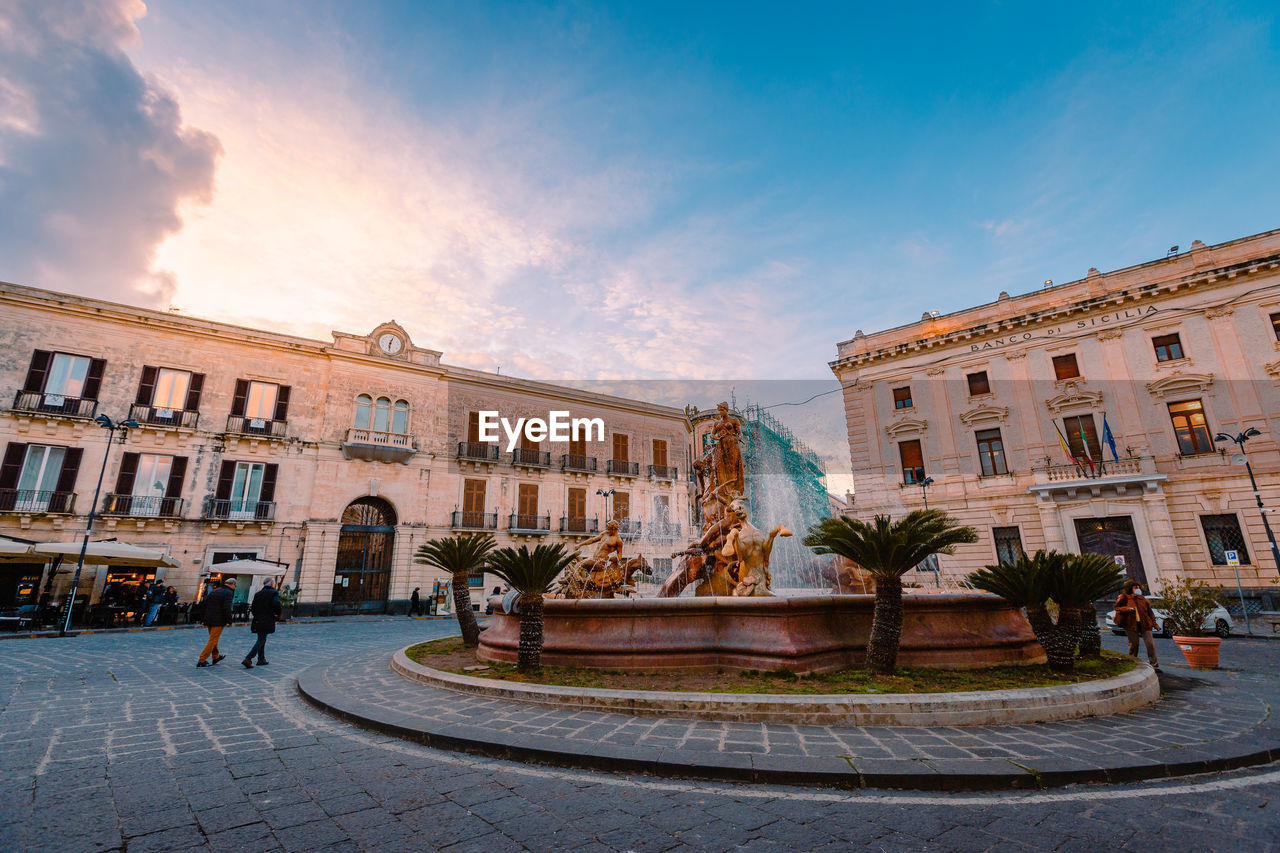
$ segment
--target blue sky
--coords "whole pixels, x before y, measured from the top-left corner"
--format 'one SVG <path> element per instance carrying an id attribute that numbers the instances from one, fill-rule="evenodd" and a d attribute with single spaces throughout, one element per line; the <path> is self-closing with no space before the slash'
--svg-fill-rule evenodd
<path id="1" fill-rule="evenodd" d="M 16 1 L 0 49 L 0 106 L 18 119 L 0 123 L 1 278 L 323 337 L 333 328 L 360 332 L 392 316 L 448 361 L 535 378 L 824 379 L 837 340 L 1027 289 L 1163 256 L 1170 245 L 1222 241 L 1280 226 L 1280 65 L 1274 4 L 918 4 L 891 9 L 850 4 L 181 2 Z"/>

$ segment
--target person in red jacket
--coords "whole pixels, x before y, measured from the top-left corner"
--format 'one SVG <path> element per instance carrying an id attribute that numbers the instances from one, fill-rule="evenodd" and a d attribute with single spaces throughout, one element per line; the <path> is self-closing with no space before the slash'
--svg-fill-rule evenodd
<path id="1" fill-rule="evenodd" d="M 1143 641 L 1146 648 L 1148 662 L 1156 671 L 1160 671 L 1158 664 L 1153 634 L 1157 622 L 1149 602 L 1145 598 L 1137 581 L 1130 579 L 1125 582 L 1123 591 L 1117 598 L 1115 609 L 1115 624 L 1125 630 L 1129 643 L 1129 655 L 1137 658 L 1139 649 L 1139 636 Z"/>

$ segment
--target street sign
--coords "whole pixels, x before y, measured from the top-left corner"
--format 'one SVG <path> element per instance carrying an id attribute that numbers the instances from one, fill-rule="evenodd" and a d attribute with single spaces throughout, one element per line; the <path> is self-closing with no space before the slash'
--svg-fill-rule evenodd
<path id="1" fill-rule="evenodd" d="M 1225 550 L 1226 565 L 1236 567 L 1240 565 L 1239 555 L 1237 550 Z"/>
<path id="2" fill-rule="evenodd" d="M 1114 555 L 1113 559 L 1116 565 L 1123 567 L 1126 565 L 1126 559 L 1124 555 Z"/>

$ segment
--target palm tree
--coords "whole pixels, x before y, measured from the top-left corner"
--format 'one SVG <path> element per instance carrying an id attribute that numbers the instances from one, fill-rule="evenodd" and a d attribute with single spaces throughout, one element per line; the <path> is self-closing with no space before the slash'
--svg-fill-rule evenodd
<path id="1" fill-rule="evenodd" d="M 487 533 L 478 533 L 453 536 L 427 542 L 419 547 L 414 558 L 416 563 L 428 565 L 447 571 L 451 574 L 455 614 L 461 630 L 464 646 L 471 648 L 478 646 L 480 630 L 470 602 L 469 575 L 483 565 L 496 543 L 493 536 Z"/>
<path id="2" fill-rule="evenodd" d="M 828 518 L 812 527 L 803 542 L 821 554 L 832 553 L 847 558 L 874 576 L 876 584 L 873 624 L 866 655 L 866 665 L 873 673 L 890 674 L 894 671 L 900 642 L 903 617 L 902 596 L 902 575 L 936 553 L 952 553 L 956 545 L 972 543 L 977 540 L 976 533 L 939 510 L 915 510 L 896 522 L 887 515 L 876 515 L 871 523 L 849 518 Z"/>
<path id="3" fill-rule="evenodd" d="M 520 628 L 517 667 L 518 672 L 529 672 L 539 668 L 543 642 L 543 608 L 544 596 L 561 573 L 577 559 L 576 553 L 568 550 L 564 542 L 553 545 L 538 545 L 531 553 L 527 547 L 498 549 L 489 555 L 488 570 L 501 578 L 520 593 L 519 606 Z"/>

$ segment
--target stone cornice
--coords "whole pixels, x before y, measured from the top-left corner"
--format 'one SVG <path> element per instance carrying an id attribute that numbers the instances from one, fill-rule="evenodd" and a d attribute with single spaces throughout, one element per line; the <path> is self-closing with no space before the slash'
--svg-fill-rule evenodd
<path id="1" fill-rule="evenodd" d="M 1101 393 L 1085 389 L 1075 382 L 1069 381 L 1064 383 L 1064 389 L 1061 393 L 1045 401 L 1045 405 L 1051 412 L 1058 413 L 1067 409 L 1078 408 L 1093 408 L 1101 405 L 1103 398 Z"/>
<path id="2" fill-rule="evenodd" d="M 1151 395 L 1159 399 L 1175 396 L 1187 393 L 1202 393 L 1212 385 L 1214 380 L 1213 374 L 1186 374 L 1177 372 L 1169 376 L 1146 384 L 1146 388 Z"/>
<path id="3" fill-rule="evenodd" d="M 928 419 L 908 417 L 896 421 L 886 426 L 885 431 L 888 436 L 895 437 L 921 434 L 926 431 L 928 427 Z"/>
<path id="4" fill-rule="evenodd" d="M 966 426 L 972 426 L 979 423 L 992 422 L 1002 422 L 1007 420 L 1009 413 L 1009 408 L 989 405 L 981 405 L 961 413 L 958 417 Z"/>

